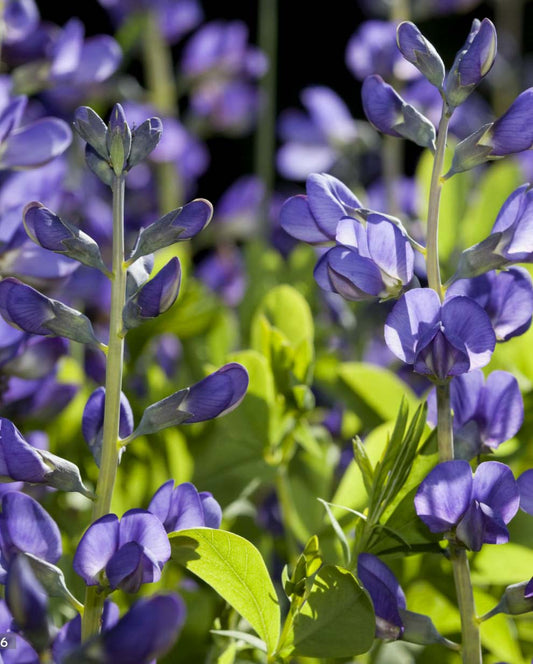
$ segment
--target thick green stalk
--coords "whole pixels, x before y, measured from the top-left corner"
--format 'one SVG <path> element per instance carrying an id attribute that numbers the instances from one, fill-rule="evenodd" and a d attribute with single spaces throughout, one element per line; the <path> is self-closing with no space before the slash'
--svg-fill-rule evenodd
<path id="1" fill-rule="evenodd" d="M 113 195 L 113 256 L 111 304 L 109 331 L 109 343 L 106 368 L 105 399 L 102 451 L 100 469 L 96 491 L 96 500 L 93 506 L 92 522 L 110 512 L 112 496 L 118 467 L 120 404 L 122 381 L 124 346 L 122 313 L 125 301 L 126 281 L 126 270 L 124 266 L 124 175 L 114 177 L 112 189 Z M 87 587 L 85 607 L 82 623 L 82 639 L 86 640 L 99 631 L 105 595 L 97 593 L 96 587 Z"/>
<path id="2" fill-rule="evenodd" d="M 427 240 L 427 265 L 428 285 L 436 291 L 441 299 L 443 299 L 442 287 L 440 275 L 440 270 L 438 246 L 438 236 L 439 214 L 440 201 L 442 186 L 441 176 L 442 176 L 448 129 L 450 119 L 450 115 L 444 103 L 441 119 L 439 125 L 436 143 L 436 148 L 431 179 L 428 209 Z"/>
<path id="3" fill-rule="evenodd" d="M 272 193 L 274 182 L 276 107 L 277 55 L 278 0 L 259 0 L 258 35 L 258 45 L 268 58 L 268 69 L 261 82 L 261 88 L 263 92 L 262 106 L 257 125 L 254 150 L 255 172 L 265 184 L 265 200 L 262 212 L 266 212 L 269 198 Z"/>
<path id="4" fill-rule="evenodd" d="M 464 664 L 482 664 L 482 657 L 481 640 L 478 620 L 476 614 L 468 560 L 465 549 L 450 546 L 450 552 L 453 569 L 454 578 L 461 618 L 462 638 L 462 658 Z"/>

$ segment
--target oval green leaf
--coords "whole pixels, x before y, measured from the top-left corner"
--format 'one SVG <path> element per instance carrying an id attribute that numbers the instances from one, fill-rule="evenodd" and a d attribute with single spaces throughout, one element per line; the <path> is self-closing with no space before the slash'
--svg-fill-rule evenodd
<path id="1" fill-rule="evenodd" d="M 176 532 L 169 535 L 172 551 L 172 558 L 208 584 L 249 623 L 266 644 L 268 653 L 273 653 L 278 643 L 281 619 L 278 598 L 261 554 L 248 540 L 233 533 L 222 530 L 206 528 L 196 528 Z"/>
<path id="2" fill-rule="evenodd" d="M 297 654 L 307 657 L 323 658 L 349 657 L 366 652 L 370 649 L 374 641 L 375 623 L 373 607 L 370 599 L 351 572 L 338 566 L 324 565 L 316 575 L 313 587 L 307 601 L 294 619 L 294 646 Z"/>

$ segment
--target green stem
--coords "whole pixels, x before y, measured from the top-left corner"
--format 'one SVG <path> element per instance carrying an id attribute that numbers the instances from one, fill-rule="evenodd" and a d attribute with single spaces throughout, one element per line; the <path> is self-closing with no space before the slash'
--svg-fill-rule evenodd
<path id="1" fill-rule="evenodd" d="M 452 415 L 451 413 L 450 396 L 450 390 L 449 383 L 436 385 L 437 403 L 437 417 L 438 427 L 437 432 L 439 456 L 439 462 L 453 460 L 454 456 Z"/>
<path id="2" fill-rule="evenodd" d="M 440 298 L 443 299 L 439 260 L 438 241 L 439 210 L 442 185 L 441 175 L 442 175 L 448 128 L 451 115 L 444 104 L 441 119 L 439 125 L 436 144 L 436 148 L 431 179 L 428 209 L 427 244 L 427 254 L 426 259 L 427 265 L 428 285 L 437 292 Z"/>
<path id="3" fill-rule="evenodd" d="M 277 75 L 277 50 L 278 0 L 259 0 L 258 33 L 258 46 L 267 55 L 269 64 L 268 69 L 261 82 L 261 88 L 263 93 L 262 106 L 257 125 L 254 152 L 255 172 L 265 184 L 265 196 L 263 213 L 267 210 L 268 201 L 274 186 L 274 174 L 276 130 L 276 97 Z"/>
<path id="4" fill-rule="evenodd" d="M 482 664 L 482 654 L 479 624 L 476 614 L 472 587 L 471 583 L 469 565 L 465 550 L 461 548 L 456 548 L 452 545 L 450 549 L 454 578 L 461 618 L 462 636 L 462 656 L 463 664 Z"/>
<path id="5" fill-rule="evenodd" d="M 288 470 L 283 462 L 277 467 L 276 478 L 276 483 L 277 495 L 280 505 L 281 515 L 285 533 L 285 538 L 287 546 L 287 554 L 288 560 L 294 564 L 299 554 L 296 538 L 293 533 L 293 526 L 301 521 L 294 508 L 288 476 Z"/>
<path id="6" fill-rule="evenodd" d="M 122 334 L 122 313 L 125 301 L 126 281 L 126 270 L 124 266 L 124 175 L 114 177 L 112 189 L 113 195 L 113 271 L 109 333 L 109 347 L 106 366 L 105 399 L 102 451 L 100 469 L 96 490 L 96 500 L 93 506 L 92 522 L 110 512 L 112 496 L 118 467 L 118 450 L 120 411 L 120 400 L 122 383 L 124 342 Z M 84 613 L 82 621 L 82 639 L 86 640 L 99 631 L 105 595 L 93 587 L 87 587 Z"/>

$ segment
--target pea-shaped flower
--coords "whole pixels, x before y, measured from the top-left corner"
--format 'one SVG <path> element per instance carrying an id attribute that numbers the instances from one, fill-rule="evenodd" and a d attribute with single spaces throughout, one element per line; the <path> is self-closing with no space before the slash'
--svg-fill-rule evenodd
<path id="1" fill-rule="evenodd" d="M 522 334 L 530 328 L 533 312 L 533 285 L 530 275 L 524 268 L 515 267 L 499 272 L 491 271 L 470 279 L 458 279 L 447 289 L 446 299 L 459 295 L 468 296 L 482 306 L 489 316 L 495 332 L 497 341 L 503 342 Z"/>
<path id="2" fill-rule="evenodd" d="M 441 89 L 444 80 L 445 70 L 442 60 L 433 45 L 424 37 L 416 26 L 412 22 L 405 21 L 398 26 L 397 33 L 397 41 L 398 47 L 404 57 L 410 62 L 433 84 Z"/>
<path id="3" fill-rule="evenodd" d="M 415 508 L 418 515 L 433 533 L 442 533 L 473 551 L 479 551 L 483 543 L 500 544 L 508 542 L 509 534 L 506 526 L 515 515 L 519 507 L 520 499 L 518 485 L 510 469 L 503 463 L 492 461 L 480 463 L 474 475 L 468 461 L 453 460 L 438 464 L 422 482 L 415 497 Z"/>
<path id="4" fill-rule="evenodd" d="M 449 378 L 486 365 L 489 361 L 495 346 L 495 335 L 488 315 L 477 303 L 466 297 L 456 297 L 441 303 L 437 293 L 431 289 L 413 289 L 403 295 L 393 308 L 387 319 L 385 327 L 385 340 L 390 350 L 399 358 L 408 364 L 414 365 L 414 370 L 440 382 L 445 381 Z"/>
<path id="5" fill-rule="evenodd" d="M 288 234 L 297 239 L 312 244 L 323 244 L 335 240 L 338 222 L 346 216 L 351 216 L 354 211 L 363 207 L 359 201 L 345 184 L 336 178 L 327 174 L 314 173 L 308 176 L 306 183 L 306 196 L 299 195 L 289 198 L 284 204 L 280 212 L 280 222 L 282 227 Z"/>
<path id="6" fill-rule="evenodd" d="M 401 229 L 385 217 L 377 213 L 370 213 L 364 223 L 350 218 L 342 218 L 337 227 L 337 245 L 322 256 L 315 268 L 314 277 L 322 289 L 339 293 L 348 300 L 360 301 L 378 298 L 397 297 L 405 285 L 410 282 L 413 276 L 414 253 L 408 239 Z"/>
<path id="7" fill-rule="evenodd" d="M 163 524 L 167 533 L 185 529 L 201 527 L 220 528 L 222 513 L 220 506 L 210 492 L 199 492 L 193 484 L 188 482 L 182 483 L 174 487 L 174 480 L 169 480 L 156 491 L 148 507 L 148 511 L 157 516 Z"/>
<path id="8" fill-rule="evenodd" d="M 149 512 L 139 509 L 133 509 L 126 512 L 120 520 L 115 514 L 108 514 L 95 521 L 87 530 L 80 541 L 73 560 L 73 568 L 85 581 L 87 585 L 108 585 L 113 589 L 120 588 L 126 592 L 136 593 L 142 584 L 158 581 L 164 564 L 170 557 L 170 546 L 167 535 L 160 520 Z"/>
<path id="9" fill-rule="evenodd" d="M 521 427 L 524 417 L 523 401 L 516 378 L 510 373 L 503 371 L 493 371 L 485 381 L 482 370 L 478 369 L 454 378 L 450 384 L 450 399 L 453 412 L 454 450 L 456 458 L 471 459 L 480 454 L 493 451 L 502 443 L 513 437 Z M 436 396 L 433 391 L 428 398 L 428 422 L 437 425 Z"/>
<path id="10" fill-rule="evenodd" d="M 29 496 L 18 492 L 9 492 L 2 497 L 2 511 L 0 515 L 0 583 L 5 583 L 9 563 L 17 553 L 29 553 L 50 563 L 55 564 L 62 554 L 61 537 L 58 527 L 54 521 L 39 503 Z"/>

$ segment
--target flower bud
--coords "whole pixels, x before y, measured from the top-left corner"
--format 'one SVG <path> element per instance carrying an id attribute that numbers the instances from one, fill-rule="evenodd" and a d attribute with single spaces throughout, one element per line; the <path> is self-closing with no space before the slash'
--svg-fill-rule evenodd
<path id="1" fill-rule="evenodd" d="M 518 615 L 533 611 L 533 597 L 526 592 L 530 582 L 523 582 L 507 586 L 498 604 L 489 614 L 494 615 L 498 613 L 502 613 L 510 615 Z"/>
<path id="2" fill-rule="evenodd" d="M 181 267 L 178 259 L 174 257 L 159 271 L 157 275 L 143 285 L 126 303 L 123 310 L 123 322 L 126 330 L 137 326 L 147 319 L 154 318 L 167 311 L 175 301 L 178 295 L 181 279 Z"/>
<path id="3" fill-rule="evenodd" d="M 84 264 L 98 269 L 105 273 L 107 269 L 104 263 L 97 243 L 88 235 L 74 226 L 62 220 L 50 210 L 38 202 L 30 202 L 23 210 L 23 222 L 28 236 L 37 244 L 46 249 L 63 254 Z"/>
<path id="4" fill-rule="evenodd" d="M 457 54 L 453 65 L 446 79 L 445 86 L 446 100 L 450 107 L 454 108 L 463 103 L 483 78 L 490 70 L 496 57 L 497 43 L 496 29 L 490 20 L 485 18 L 481 23 L 478 19 L 474 19 L 471 30 L 464 46 Z"/>
<path id="5" fill-rule="evenodd" d="M 83 106 L 76 109 L 74 116 L 74 128 L 83 140 L 88 144 L 105 160 L 109 158 L 106 138 L 107 132 L 107 128 L 104 122 L 97 113 L 96 113 L 89 107 Z"/>
<path id="6" fill-rule="evenodd" d="M 99 344 L 94 334 L 91 323 L 87 317 L 78 311 L 43 295 L 38 291 L 14 278 L 9 277 L 0 282 L 0 312 L 6 321 L 24 331 L 45 336 L 61 336 L 86 344 Z"/>
<path id="7" fill-rule="evenodd" d="M 364 111 L 369 121 L 377 130 L 389 135 L 409 139 L 422 147 L 426 147 L 434 151 L 436 133 L 433 124 L 412 106 L 404 101 L 380 76 L 374 75 L 366 77 L 362 87 L 362 99 Z"/>
<path id="8" fill-rule="evenodd" d="M 47 619 L 48 598 L 41 585 L 37 580 L 28 561 L 21 553 L 14 557 L 9 566 L 6 584 L 6 602 L 17 626 L 39 653 L 48 648 L 52 639 L 51 627 Z"/>
<path id="9" fill-rule="evenodd" d="M 459 650 L 459 646 L 445 638 L 439 633 L 429 616 L 413 612 L 400 607 L 398 610 L 403 623 L 404 630 L 401 638 L 405 641 L 412 643 L 423 645 L 440 644 L 455 650 Z"/>
<path id="10" fill-rule="evenodd" d="M 427 80 L 440 89 L 442 88 L 445 74 L 445 68 L 442 60 L 433 45 L 424 37 L 416 26 L 412 22 L 405 21 L 400 24 L 397 29 L 397 43 L 398 47 L 405 59 L 411 63 L 424 75 Z"/>
<path id="11" fill-rule="evenodd" d="M 96 464 L 100 465 L 103 438 L 104 408 L 105 410 L 105 387 L 99 387 L 90 396 L 85 406 L 82 417 L 82 433 L 90 449 Z M 119 434 L 120 438 L 126 438 L 132 433 L 134 425 L 133 413 L 127 397 L 121 391 L 120 403 Z"/>
<path id="12" fill-rule="evenodd" d="M 153 151 L 159 142 L 162 134 L 163 128 L 161 120 L 155 116 L 146 120 L 138 127 L 132 130 L 131 148 L 128 160 L 128 170 L 142 161 Z"/>
<path id="13" fill-rule="evenodd" d="M 109 155 L 114 173 L 117 177 L 121 175 L 125 169 L 130 152 L 132 140 L 131 132 L 126 119 L 124 111 L 121 105 L 117 103 L 112 110 L 107 133 L 106 140 Z"/>
<path id="14" fill-rule="evenodd" d="M 158 220 L 141 230 L 131 257 L 128 262 L 131 263 L 138 258 L 175 243 L 189 239 L 202 230 L 211 220 L 213 209 L 211 203 L 204 199 L 197 199 L 181 207 L 168 213 Z"/>

